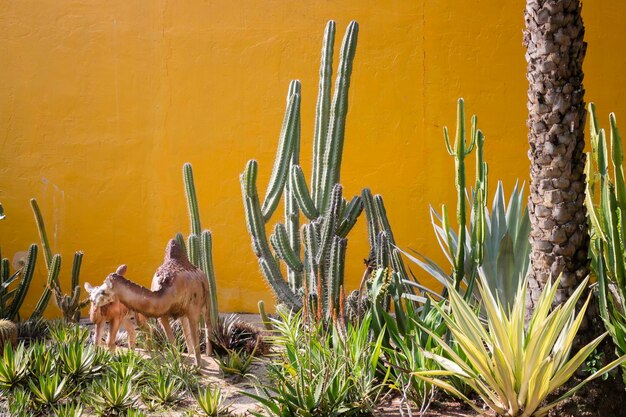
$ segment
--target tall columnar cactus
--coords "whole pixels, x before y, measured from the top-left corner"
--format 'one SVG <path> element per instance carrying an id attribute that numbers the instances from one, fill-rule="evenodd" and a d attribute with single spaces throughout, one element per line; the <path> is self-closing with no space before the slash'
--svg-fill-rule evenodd
<path id="1" fill-rule="evenodd" d="M 190 222 L 191 232 L 185 244 L 184 236 L 180 233 L 176 233 L 176 238 L 185 250 L 190 262 L 204 271 L 208 279 L 210 294 L 210 304 L 212 325 L 216 327 L 218 323 L 219 315 L 215 275 L 213 266 L 212 249 L 212 236 L 210 230 L 202 230 L 200 219 L 198 202 L 196 194 L 192 168 L 191 163 L 185 163 L 183 167 L 183 178 Z"/>
<path id="2" fill-rule="evenodd" d="M 478 204 L 484 204 L 484 198 L 486 183 L 486 167 L 482 161 L 482 144 L 484 140 L 482 133 L 476 127 L 477 118 L 473 116 L 471 122 L 471 131 L 469 144 L 467 143 L 465 127 L 464 99 L 459 99 L 457 106 L 457 126 L 453 148 L 451 144 L 447 127 L 444 127 L 444 137 L 447 151 L 455 160 L 455 181 L 457 193 L 457 220 L 459 227 L 458 240 L 464 244 L 458 244 L 453 269 L 453 278 L 455 290 L 459 290 L 461 283 L 465 277 L 465 250 L 467 213 L 466 212 L 466 190 L 465 159 L 473 150 L 477 143 L 481 146 L 477 167 L 477 198 L 473 200 Z M 484 212 L 482 207 L 472 207 L 478 213 Z M 444 206 L 444 222 L 447 223 L 447 211 Z M 479 239 L 481 235 L 476 235 L 471 238 Z"/>
<path id="3" fill-rule="evenodd" d="M 58 254 L 52 255 L 52 250 L 49 243 L 42 214 L 36 200 L 33 197 L 30 201 L 40 238 L 48 273 L 47 284 L 30 318 L 36 318 L 41 317 L 48 304 L 53 287 L 57 287 L 60 288 L 60 282 L 59 278 L 61 263 L 61 255 Z"/>
<path id="4" fill-rule="evenodd" d="M 339 306 L 345 266 L 346 237 L 363 209 L 361 198 L 356 195 L 349 203 L 344 199 L 339 181 L 348 101 L 348 93 L 358 34 L 358 24 L 354 21 L 350 23 L 343 41 L 333 97 L 331 101 L 332 65 L 335 36 L 335 23 L 331 20 L 326 27 L 323 43 L 314 137 L 312 177 L 309 188 L 299 163 L 300 137 L 300 81 L 292 81 L 287 95 L 287 106 L 280 135 L 277 153 L 268 187 L 262 203 L 256 185 L 258 165 L 255 160 L 249 161 L 241 177 L 242 192 L 248 229 L 251 235 L 253 249 L 258 258 L 262 272 L 279 301 L 292 309 L 300 309 L 303 305 L 303 297 L 316 304 L 311 310 L 322 309 L 328 318 L 334 308 Z M 268 240 L 265 227 L 278 205 L 284 191 L 285 222 L 276 224 Z M 300 210 L 309 221 L 300 228 Z M 287 278 L 281 270 L 280 260 L 287 265 Z"/>
<path id="5" fill-rule="evenodd" d="M 9 259 L 3 259 L 0 265 L 0 318 L 11 320 L 15 320 L 19 318 L 19 311 L 23 303 L 30 286 L 34 273 L 37 258 L 38 248 L 34 243 L 29 248 L 24 266 L 19 270 L 10 275 Z M 9 286 L 18 279 L 20 280 L 15 290 L 9 292 Z"/>

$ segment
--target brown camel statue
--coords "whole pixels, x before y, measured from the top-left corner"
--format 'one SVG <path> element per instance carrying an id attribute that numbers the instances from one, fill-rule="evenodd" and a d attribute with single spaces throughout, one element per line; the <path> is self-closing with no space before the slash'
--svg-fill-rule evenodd
<path id="1" fill-rule="evenodd" d="M 85 283 L 84 287 L 90 296 L 91 306 L 89 315 L 90 319 L 95 326 L 95 334 L 94 339 L 97 346 L 102 345 L 102 338 L 107 322 L 110 324 L 109 334 L 107 340 L 107 345 L 110 350 L 115 350 L 115 343 L 117 334 L 120 327 L 122 326 L 127 330 L 129 348 L 134 350 L 136 342 L 135 324 L 131 320 L 134 315 L 137 326 L 144 328 L 147 324 L 146 317 L 129 309 L 111 294 L 107 294 L 105 290 L 101 287 L 94 287 L 89 283 Z"/>
<path id="2" fill-rule="evenodd" d="M 177 240 L 171 239 L 167 245 L 164 262 L 157 270 L 152 280 L 151 291 L 125 278 L 126 266 L 121 265 L 116 272 L 108 275 L 102 287 L 107 294 L 111 294 L 118 298 L 125 306 L 148 317 L 157 317 L 170 342 L 174 342 L 174 337 L 170 324 L 170 319 L 180 319 L 189 354 L 194 353 L 197 365 L 201 367 L 201 358 L 199 344 L 199 326 L 200 318 L 204 317 L 207 328 L 206 346 L 208 355 L 212 355 L 212 347 L 209 340 L 210 329 L 209 286 L 206 274 L 189 262 L 183 250 Z"/>

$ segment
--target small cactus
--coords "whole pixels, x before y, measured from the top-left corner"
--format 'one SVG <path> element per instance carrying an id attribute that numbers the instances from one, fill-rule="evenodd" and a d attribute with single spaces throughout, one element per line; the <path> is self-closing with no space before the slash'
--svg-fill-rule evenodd
<path id="1" fill-rule="evenodd" d="M 0 319 L 0 351 L 3 351 L 6 344 L 9 344 L 14 347 L 17 343 L 17 328 L 16 324 L 9 320 Z"/>

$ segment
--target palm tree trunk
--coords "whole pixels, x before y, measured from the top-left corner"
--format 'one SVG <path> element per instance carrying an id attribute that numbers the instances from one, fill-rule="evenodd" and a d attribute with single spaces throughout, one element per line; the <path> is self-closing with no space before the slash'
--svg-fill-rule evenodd
<path id="1" fill-rule="evenodd" d="M 526 26 L 524 34 L 524 44 L 527 48 L 528 108 L 528 138 L 530 146 L 529 157 L 531 164 L 531 184 L 528 208 L 532 226 L 530 238 L 532 247 L 527 306 L 527 317 L 534 307 L 548 279 L 555 279 L 562 273 L 561 285 L 555 300 L 555 304 L 563 303 L 571 294 L 575 288 L 589 273 L 588 250 L 589 239 L 584 202 L 585 178 L 584 130 L 586 114 L 584 96 L 582 65 L 586 50 L 580 0 L 527 0 L 524 14 Z"/>

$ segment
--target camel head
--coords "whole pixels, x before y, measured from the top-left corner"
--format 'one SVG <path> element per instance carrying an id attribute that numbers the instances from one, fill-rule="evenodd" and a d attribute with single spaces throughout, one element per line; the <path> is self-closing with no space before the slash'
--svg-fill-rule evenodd
<path id="1" fill-rule="evenodd" d="M 116 297 L 112 289 L 111 276 L 124 276 L 127 268 L 126 265 L 120 265 L 114 273 L 109 274 L 102 285 L 94 287 L 90 283 L 85 283 L 85 290 L 89 293 L 92 307 L 98 308 L 108 304 L 116 300 Z"/>

